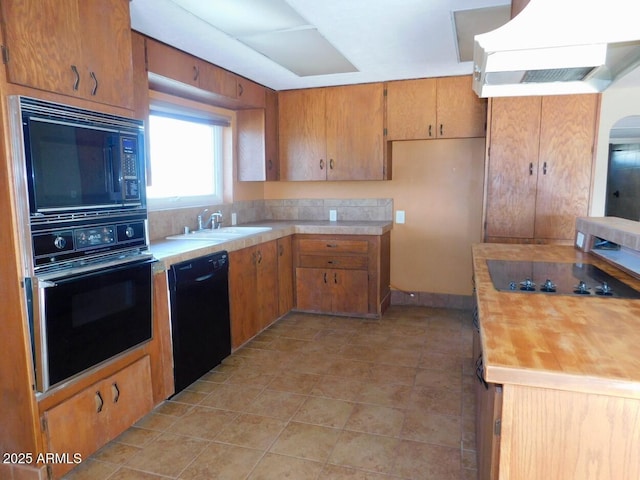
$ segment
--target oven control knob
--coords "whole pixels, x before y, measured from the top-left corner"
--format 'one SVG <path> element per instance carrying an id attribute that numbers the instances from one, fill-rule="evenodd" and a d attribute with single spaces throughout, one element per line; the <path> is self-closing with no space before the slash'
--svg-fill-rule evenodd
<path id="1" fill-rule="evenodd" d="M 66 240 L 65 238 L 61 236 L 57 236 L 54 240 L 54 242 L 53 242 L 56 248 L 60 249 L 64 249 L 66 245 Z"/>
<path id="2" fill-rule="evenodd" d="M 131 238 L 133 237 L 135 233 L 134 229 L 130 226 L 128 226 L 125 230 L 125 234 L 127 238 Z"/>

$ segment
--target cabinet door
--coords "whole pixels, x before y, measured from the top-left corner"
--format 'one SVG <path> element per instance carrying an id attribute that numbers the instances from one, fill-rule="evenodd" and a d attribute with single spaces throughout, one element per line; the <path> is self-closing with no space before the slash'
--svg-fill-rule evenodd
<path id="1" fill-rule="evenodd" d="M 47 447 L 48 452 L 73 454 L 78 453 L 85 459 L 132 425 L 153 408 L 151 378 L 149 357 L 145 356 L 114 375 L 80 392 L 69 399 L 45 412 Z M 56 478 L 69 470 L 73 465 L 62 463 L 53 463 L 51 467 Z"/>
<path id="2" fill-rule="evenodd" d="M 238 158 L 237 163 L 238 181 L 262 181 L 266 180 L 266 166 L 265 109 L 245 109 L 236 112 L 238 148 L 237 149 Z"/>
<path id="3" fill-rule="evenodd" d="M 500 429 L 499 424 L 502 414 L 502 386 L 491 384 L 485 385 L 478 380 L 476 383 L 476 432 L 477 460 L 478 478 L 485 480 L 497 480 L 499 476 L 500 440 Z"/>
<path id="4" fill-rule="evenodd" d="M 8 80 L 13 83 L 74 96 L 78 94 L 82 56 L 78 5 L 76 0 L 42 0 L 37 2 L 17 0 L 3 0 L 0 4 L 2 11 L 5 40 L 8 50 L 9 60 L 6 66 Z M 74 74 L 74 66 L 79 74 Z"/>
<path id="5" fill-rule="evenodd" d="M 256 83 L 241 77 L 236 77 L 237 81 L 237 98 L 244 107 L 259 108 L 265 108 L 265 88 L 262 86 Z"/>
<path id="6" fill-rule="evenodd" d="M 437 106 L 436 110 L 437 124 L 437 138 L 455 138 L 484 137 L 485 133 L 487 100 L 478 97 L 472 89 L 472 76 L 457 76 L 455 77 L 443 77 L 437 79 Z"/>
<path id="7" fill-rule="evenodd" d="M 368 293 L 369 289 L 368 280 L 368 274 L 367 270 L 336 270 L 328 270 L 327 280 L 331 287 L 332 306 L 331 311 L 335 313 L 357 313 L 364 314 L 368 313 Z"/>
<path id="8" fill-rule="evenodd" d="M 133 96 L 133 79 L 132 48 L 129 5 L 129 0 L 96 0 L 86 1 L 80 0 L 78 3 L 84 63 L 80 88 L 82 95 L 86 98 L 109 104 L 132 109 L 134 105 Z"/>
<path id="9" fill-rule="evenodd" d="M 256 297 L 257 293 L 257 283 L 255 262 L 256 254 L 256 247 L 250 247 L 229 253 L 230 266 L 229 272 L 230 309 L 232 345 L 234 349 L 239 347 L 256 334 L 259 329 Z"/>
<path id="10" fill-rule="evenodd" d="M 199 83 L 200 70 L 199 61 L 197 58 L 155 40 L 148 38 L 146 40 L 148 71 L 165 77 L 170 78 L 179 82 L 197 87 Z"/>
<path id="11" fill-rule="evenodd" d="M 237 92 L 237 77 L 232 73 L 226 70 L 206 62 L 198 60 L 199 70 L 198 85 L 201 89 L 222 95 L 229 98 L 236 98 Z"/>
<path id="12" fill-rule="evenodd" d="M 546 96 L 542 98 L 542 108 L 536 206 L 535 237 L 542 239 L 559 239 L 572 240 L 575 233 L 575 217 L 588 215 L 589 197 L 593 157 L 593 148 L 599 95 L 572 95 Z"/>
<path id="13" fill-rule="evenodd" d="M 256 293 L 258 301 L 257 309 L 258 317 L 258 330 L 254 333 L 257 333 L 271 324 L 278 316 L 279 303 L 278 298 L 279 294 L 278 289 L 278 266 L 277 243 L 274 239 L 273 241 L 263 243 L 257 246 L 256 263 Z"/>
<path id="14" fill-rule="evenodd" d="M 279 179 L 278 133 L 278 97 L 277 92 L 270 90 L 266 90 L 265 95 L 265 140 L 266 156 L 265 160 L 266 164 L 266 180 L 270 181 L 274 181 Z"/>
<path id="15" fill-rule="evenodd" d="M 328 165 L 327 180 L 383 180 L 386 174 L 384 166 L 384 130 L 384 88 L 382 83 L 365 84 L 326 88 L 326 124 Z"/>
<path id="16" fill-rule="evenodd" d="M 406 140 L 436 138 L 436 79 L 420 79 L 414 80 L 395 81 L 387 83 L 387 140 Z"/>
<path id="17" fill-rule="evenodd" d="M 288 236 L 277 240 L 278 254 L 278 299 L 279 303 L 278 316 L 282 316 L 288 312 L 293 308 L 293 266 L 292 237 Z"/>
<path id="18" fill-rule="evenodd" d="M 306 89 L 285 91 L 278 93 L 278 115 L 280 166 L 281 180 L 326 180 L 327 176 L 325 110 L 325 89 Z"/>
<path id="19" fill-rule="evenodd" d="M 541 101 L 540 97 L 512 97 L 510 98 L 493 98 L 491 105 L 491 123 L 487 183 L 486 224 L 485 232 L 487 237 L 502 237 L 533 238 L 536 209 L 536 190 L 538 171 L 538 150 L 539 146 Z"/>
<path id="20" fill-rule="evenodd" d="M 332 311 L 332 303 L 331 292 L 328 286 L 329 275 L 327 269 L 307 268 L 296 268 L 296 307 L 301 310 L 324 312 L 328 313 Z"/>

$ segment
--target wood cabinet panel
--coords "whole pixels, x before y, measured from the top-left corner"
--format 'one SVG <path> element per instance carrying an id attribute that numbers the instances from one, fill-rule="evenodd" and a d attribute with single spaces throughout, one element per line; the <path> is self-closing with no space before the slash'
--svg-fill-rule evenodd
<path id="1" fill-rule="evenodd" d="M 239 250 L 230 252 L 230 272 L 229 281 L 232 348 L 239 347 L 273 322 L 278 317 L 279 307 L 277 242 L 275 240 Z"/>
<path id="2" fill-rule="evenodd" d="M 278 147 L 278 95 L 275 91 L 267 89 L 265 93 L 265 143 L 266 153 L 265 157 L 266 167 L 266 181 L 274 181 L 280 179 L 280 171 Z"/>
<path id="3" fill-rule="evenodd" d="M 472 89 L 472 76 L 456 76 L 452 77 L 437 78 L 437 138 L 459 138 L 484 137 L 486 133 L 486 118 L 487 100 L 478 97 Z"/>
<path id="4" fill-rule="evenodd" d="M 384 145 L 384 89 L 381 83 L 285 91 L 279 93 L 278 117 L 279 121 L 280 176 L 282 180 L 382 180 L 390 177 Z"/>
<path id="5" fill-rule="evenodd" d="M 244 107 L 255 108 L 265 108 L 265 88 L 258 84 L 242 77 L 236 77 L 237 85 L 237 97 Z"/>
<path id="6" fill-rule="evenodd" d="M 384 155 L 384 89 L 382 83 L 365 84 L 326 88 L 326 149 L 328 161 L 327 180 L 385 180 Z"/>
<path id="7" fill-rule="evenodd" d="M 197 58 L 155 40 L 147 38 L 146 43 L 147 59 L 149 71 L 185 84 L 197 87 L 199 83 L 200 72 L 199 61 Z"/>
<path id="8" fill-rule="evenodd" d="M 397 81 L 387 83 L 387 140 L 403 140 L 435 138 L 436 132 L 436 94 L 437 82 L 436 78 Z"/>
<path id="9" fill-rule="evenodd" d="M 238 181 L 265 181 L 267 176 L 265 160 L 266 156 L 265 129 L 265 109 L 245 109 L 236 112 L 238 148 L 237 149 L 238 158 L 237 163 L 238 168 L 237 173 L 238 177 Z"/>
<path id="10" fill-rule="evenodd" d="M 489 384 L 485 385 L 478 380 L 476 383 L 476 447 L 478 475 L 478 479 L 489 480 L 497 480 L 499 476 L 500 442 L 500 429 L 502 410 L 502 386 L 493 384 Z"/>
<path id="11" fill-rule="evenodd" d="M 489 148 L 485 237 L 522 239 L 531 242 L 552 242 L 573 240 L 576 217 L 588 215 L 593 157 L 599 95 L 563 95 L 561 96 L 497 98 L 491 101 L 491 127 Z"/>
<path id="12" fill-rule="evenodd" d="M 278 316 L 286 315 L 293 307 L 294 286 L 293 283 L 293 252 L 292 235 L 277 239 L 278 257 L 278 301 L 279 303 Z"/>
<path id="13" fill-rule="evenodd" d="M 486 235 L 496 237 L 534 238 L 535 202 L 537 186 L 541 103 L 539 97 L 513 97 L 492 99 L 491 130 L 491 138 L 489 160 L 489 173 L 487 177 L 487 188 Z"/>
<path id="14" fill-rule="evenodd" d="M 294 242 L 295 289 L 296 293 L 295 305 L 297 309 L 318 312 L 379 317 L 388 306 L 390 293 L 389 286 L 389 232 L 380 236 L 328 235 L 296 235 Z"/>
<path id="15" fill-rule="evenodd" d="M 90 2 L 74 0 L 45 0 L 38 2 L 26 2 L 15 0 L 8 0 L 1 3 L 5 41 L 8 52 L 7 74 L 10 82 L 129 109 L 133 108 L 133 92 L 132 53 L 129 8 L 129 0 L 94 0 Z"/>
<path id="16" fill-rule="evenodd" d="M 543 97 L 542 104 L 536 209 L 535 234 L 536 238 L 554 239 L 572 239 L 575 232 L 575 217 L 588 215 L 592 169 L 594 139 L 597 116 L 598 95 L 561 95 L 563 96 Z"/>
<path id="17" fill-rule="evenodd" d="M 238 86 L 237 78 L 233 73 L 204 61 L 197 59 L 197 63 L 199 71 L 198 84 L 199 88 L 212 92 L 218 93 L 226 97 L 232 98 L 236 98 Z"/>
<path id="18" fill-rule="evenodd" d="M 89 387 L 62 403 L 50 409 L 44 413 L 48 451 L 61 454 L 66 453 L 78 453 L 84 459 L 121 433 L 152 409 L 153 405 L 149 357 L 145 356 L 114 375 Z M 71 468 L 74 464 L 55 463 L 50 465 L 55 476 L 60 476 Z"/>
<path id="19" fill-rule="evenodd" d="M 278 99 L 278 115 L 280 166 L 281 180 L 326 180 L 326 136 L 325 113 L 325 89 L 304 89 L 279 92 Z"/>
<path id="20" fill-rule="evenodd" d="M 486 111 L 487 100 L 478 97 L 472 90 L 472 78 L 468 76 L 448 77 L 395 81 L 386 83 L 387 95 L 386 103 L 387 109 L 387 140 L 411 140 L 422 139 L 485 137 Z"/>

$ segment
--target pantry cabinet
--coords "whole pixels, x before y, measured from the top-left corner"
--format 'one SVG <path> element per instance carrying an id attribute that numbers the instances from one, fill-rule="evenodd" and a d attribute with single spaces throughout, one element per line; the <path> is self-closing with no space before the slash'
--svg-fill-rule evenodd
<path id="1" fill-rule="evenodd" d="M 277 242 L 273 240 L 229 253 L 230 267 L 229 285 L 231 312 L 231 326 L 232 348 L 236 349 L 272 323 L 278 316 L 278 267 Z"/>
<path id="2" fill-rule="evenodd" d="M 1 4 L 4 36 L 3 52 L 9 82 L 35 88 L 129 109 L 133 109 L 133 94 L 132 51 L 129 6 L 129 0 L 43 0 L 36 2 L 13 0 L 3 0 Z"/>
<path id="3" fill-rule="evenodd" d="M 387 82 L 386 87 L 387 129 L 387 140 L 413 140 L 422 139 L 485 137 L 487 99 L 480 99 L 472 90 L 472 77 L 468 76 L 432 78 Z"/>
<path id="4" fill-rule="evenodd" d="M 588 215 L 595 139 L 599 106 L 599 94 L 554 96 L 493 98 L 490 105 L 490 130 L 488 136 L 486 188 L 487 193 L 485 235 L 486 241 L 539 242 L 573 241 L 576 217 Z"/>
<path id="5" fill-rule="evenodd" d="M 373 83 L 335 87 L 295 90 L 280 92 L 278 110 L 280 169 L 280 180 L 380 180 L 389 179 L 391 174 L 384 148 L 384 89 L 382 83 Z"/>
<path id="6" fill-rule="evenodd" d="M 47 452 L 72 455 L 79 454 L 83 460 L 131 426 L 153 408 L 150 364 L 149 357 L 145 356 L 129 366 L 109 377 L 83 390 L 67 400 L 45 412 L 43 424 L 45 432 Z M 53 475 L 56 479 L 75 466 L 72 461 L 68 463 L 54 462 L 49 465 Z"/>
<path id="7" fill-rule="evenodd" d="M 327 235 L 295 235 L 295 305 L 297 310 L 315 312 L 379 317 L 388 305 L 390 293 L 389 288 L 389 233 L 379 236 Z"/>

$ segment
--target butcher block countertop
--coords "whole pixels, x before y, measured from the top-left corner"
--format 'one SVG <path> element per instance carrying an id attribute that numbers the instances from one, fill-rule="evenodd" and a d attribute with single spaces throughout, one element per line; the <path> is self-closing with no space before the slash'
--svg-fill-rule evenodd
<path id="1" fill-rule="evenodd" d="M 592 264 L 640 291 L 640 281 L 590 254 L 582 252 L 571 246 L 484 244 L 475 244 L 473 248 L 474 275 L 486 381 L 499 384 L 510 384 L 640 399 L 640 300 L 610 298 L 517 293 L 498 291 L 493 286 L 486 263 L 486 259 L 573 263 L 579 262 Z"/>

